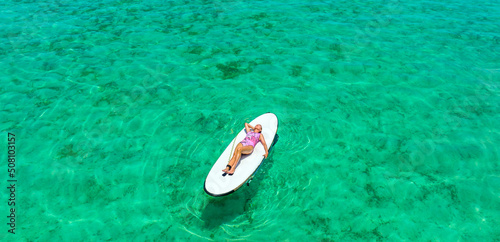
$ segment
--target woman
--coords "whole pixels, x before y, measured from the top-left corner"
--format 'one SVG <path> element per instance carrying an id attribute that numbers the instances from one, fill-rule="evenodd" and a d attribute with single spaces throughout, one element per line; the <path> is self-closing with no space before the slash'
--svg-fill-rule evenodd
<path id="1" fill-rule="evenodd" d="M 267 158 L 268 154 L 268 148 L 266 143 L 262 134 L 262 127 L 259 123 L 254 127 L 247 123 L 245 123 L 245 128 L 247 133 L 245 139 L 239 143 L 236 147 L 235 151 L 232 158 L 229 162 L 226 168 L 222 171 L 230 175 L 234 174 L 235 170 L 235 166 L 240 159 L 242 154 L 247 155 L 252 153 L 256 144 L 260 141 L 263 145 L 265 150 L 264 158 Z"/>

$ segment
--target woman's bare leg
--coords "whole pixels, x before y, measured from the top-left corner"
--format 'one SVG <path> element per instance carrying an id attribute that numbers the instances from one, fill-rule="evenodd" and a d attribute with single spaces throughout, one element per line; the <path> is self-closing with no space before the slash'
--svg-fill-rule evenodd
<path id="1" fill-rule="evenodd" d="M 236 165 L 237 163 L 240 159 L 242 154 L 251 154 L 253 151 L 254 147 L 252 146 L 243 146 L 240 142 L 236 148 L 235 154 L 229 163 L 230 167 L 231 165 L 231 170 L 227 171 L 227 173 L 231 175 L 232 174 L 235 172 Z"/>
<path id="2" fill-rule="evenodd" d="M 240 149 L 244 146 L 240 143 L 237 143 L 239 144 L 236 147 L 235 152 L 234 150 L 233 156 L 229 162 L 228 163 L 229 166 L 233 167 L 233 164 L 236 163 L 232 160 L 236 160 L 235 159 L 241 151 Z M 229 170 L 230 169 L 226 166 L 227 167 L 223 170 L 222 171 L 227 173 Z M 238 159 L 239 161 L 239 158 Z"/>

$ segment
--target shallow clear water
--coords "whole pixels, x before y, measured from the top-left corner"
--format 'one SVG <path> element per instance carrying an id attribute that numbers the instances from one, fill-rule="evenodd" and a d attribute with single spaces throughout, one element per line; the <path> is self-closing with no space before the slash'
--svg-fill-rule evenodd
<path id="1" fill-rule="evenodd" d="M 0 239 L 51 240 L 71 240 L 82 238 L 93 240 L 307 240 L 390 240 L 490 241 L 500 239 L 499 91 L 500 79 L 500 2 L 483 3 L 466 1 L 278 1 L 61 1 L 5 1 L 0 4 L 0 92 L 0 127 L 2 148 L 7 146 L 7 133 L 15 133 L 17 154 L 16 235 L 7 234 L 8 191 L 3 189 L 1 207 L 5 214 Z M 266 112 L 274 112 L 280 120 L 279 140 L 251 184 L 224 198 L 211 198 L 203 192 L 203 182 L 212 165 L 243 124 Z M 0 178 L 7 186 L 8 173 L 2 171 Z"/>

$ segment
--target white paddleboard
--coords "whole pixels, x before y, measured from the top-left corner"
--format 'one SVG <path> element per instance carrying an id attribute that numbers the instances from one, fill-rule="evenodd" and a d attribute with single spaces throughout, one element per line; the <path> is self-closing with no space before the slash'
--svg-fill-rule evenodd
<path id="1" fill-rule="evenodd" d="M 204 189 L 206 193 L 212 196 L 222 196 L 227 195 L 235 191 L 243 185 L 256 171 L 258 169 L 264 158 L 265 150 L 262 143 L 258 142 L 253 151 L 250 155 L 242 155 L 233 175 L 228 175 L 223 172 L 234 152 L 235 147 L 246 137 L 246 130 L 243 128 L 231 142 L 224 151 L 213 166 L 205 180 Z M 250 122 L 250 125 L 254 126 L 258 124 L 262 124 L 262 133 L 269 150 L 271 149 L 278 127 L 278 120 L 276 115 L 272 113 L 266 113 L 256 118 Z"/>

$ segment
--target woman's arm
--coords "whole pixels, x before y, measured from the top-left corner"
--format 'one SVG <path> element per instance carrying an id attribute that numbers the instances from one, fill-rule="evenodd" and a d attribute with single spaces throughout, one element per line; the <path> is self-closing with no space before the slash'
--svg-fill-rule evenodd
<path id="1" fill-rule="evenodd" d="M 267 158 L 268 154 L 268 148 L 264 138 L 264 136 L 265 135 L 261 134 L 259 139 L 263 145 L 265 149 L 265 152 L 264 157 Z"/>
<path id="2" fill-rule="evenodd" d="M 248 123 L 245 123 L 245 128 L 247 133 L 254 129 L 255 128 Z"/>

